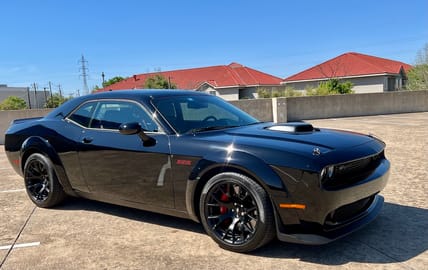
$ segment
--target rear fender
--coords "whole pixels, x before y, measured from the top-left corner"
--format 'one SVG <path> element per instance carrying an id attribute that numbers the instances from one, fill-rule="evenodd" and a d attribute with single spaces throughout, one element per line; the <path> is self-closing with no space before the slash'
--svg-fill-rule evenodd
<path id="1" fill-rule="evenodd" d="M 26 139 L 23 143 L 20 150 L 21 171 L 23 171 L 25 163 L 27 159 L 31 154 L 36 153 L 40 153 L 46 155 L 52 162 L 54 166 L 54 169 L 59 181 L 63 188 L 66 193 L 71 195 L 75 195 L 75 194 L 70 184 L 62 163 L 58 155 L 55 150 L 49 142 L 49 141 L 41 137 L 37 136 L 33 136 Z"/>

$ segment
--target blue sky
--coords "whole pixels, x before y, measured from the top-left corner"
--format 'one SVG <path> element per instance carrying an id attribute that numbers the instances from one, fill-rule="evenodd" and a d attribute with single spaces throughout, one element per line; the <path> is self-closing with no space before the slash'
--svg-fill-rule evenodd
<path id="1" fill-rule="evenodd" d="M 88 63 L 89 74 L 88 83 L 90 88 L 101 83 L 101 71 L 109 78 L 120 75 L 124 77 L 156 70 L 167 70 L 227 64 L 234 62 L 283 78 L 291 75 L 343 53 L 353 51 L 401 61 L 414 64 L 417 52 L 428 42 L 428 0 L 399 1 L 395 0 L 301 1 L 241 1 L 227 0 L 205 1 L 182 0 L 178 1 L 98 0 L 43 0 L 37 1 L 13 0 L 0 3 L 0 83 L 12 86 L 28 86 L 35 82 L 41 90 L 51 81 L 56 92 L 59 84 L 66 93 L 76 95 L 78 90 L 82 93 L 83 85 L 78 62 L 83 53 Z"/>

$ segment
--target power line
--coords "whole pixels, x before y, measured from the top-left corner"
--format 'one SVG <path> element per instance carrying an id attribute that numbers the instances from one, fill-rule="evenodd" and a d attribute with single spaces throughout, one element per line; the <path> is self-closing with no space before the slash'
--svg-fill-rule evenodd
<path id="1" fill-rule="evenodd" d="M 82 53 L 81 60 L 80 58 L 79 62 L 81 65 L 80 69 L 81 73 L 81 75 L 80 75 L 83 79 L 83 93 L 84 95 L 89 94 L 89 89 L 87 83 L 88 72 L 88 68 L 86 66 L 88 62 L 84 57 Z"/>

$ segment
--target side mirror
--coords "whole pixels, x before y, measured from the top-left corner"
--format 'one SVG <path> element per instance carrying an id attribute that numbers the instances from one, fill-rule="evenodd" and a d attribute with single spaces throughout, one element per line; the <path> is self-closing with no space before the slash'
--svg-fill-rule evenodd
<path id="1" fill-rule="evenodd" d="M 131 135 L 138 134 L 142 141 L 144 146 L 152 146 L 156 144 L 156 140 L 154 138 L 147 136 L 139 123 L 135 122 L 132 122 L 128 123 L 124 123 L 119 126 L 119 132 L 124 135 Z"/>
<path id="2" fill-rule="evenodd" d="M 139 123 L 135 122 L 130 122 L 132 123 L 124 123 L 119 126 L 119 132 L 124 135 L 131 135 L 140 133 L 142 131 L 141 126 Z"/>

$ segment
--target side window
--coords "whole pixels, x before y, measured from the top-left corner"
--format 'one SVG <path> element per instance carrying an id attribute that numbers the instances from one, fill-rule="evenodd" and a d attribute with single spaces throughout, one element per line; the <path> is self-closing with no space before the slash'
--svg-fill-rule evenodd
<path id="1" fill-rule="evenodd" d="M 78 109 L 72 114 L 68 117 L 68 118 L 81 125 L 85 127 L 89 127 L 92 114 L 93 114 L 96 104 L 96 102 L 90 102 L 85 104 Z"/>
<path id="2" fill-rule="evenodd" d="M 151 117 L 141 106 L 137 104 L 132 102 L 120 101 L 101 101 L 97 107 L 93 118 L 90 124 L 91 129 L 92 128 L 111 129 L 115 130 L 119 128 L 120 125 L 124 123 L 135 122 L 139 123 L 145 131 L 156 132 L 158 131 L 158 127 Z"/>

